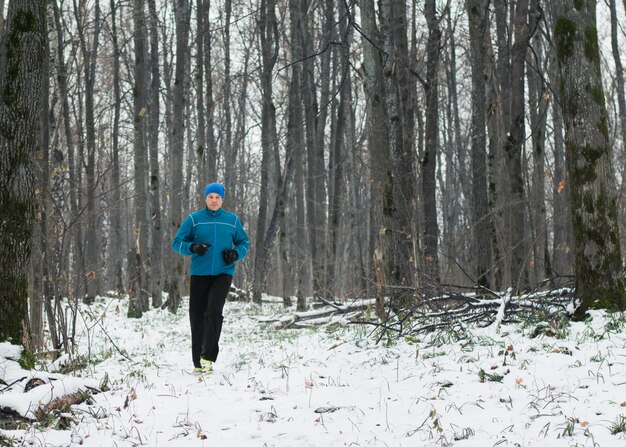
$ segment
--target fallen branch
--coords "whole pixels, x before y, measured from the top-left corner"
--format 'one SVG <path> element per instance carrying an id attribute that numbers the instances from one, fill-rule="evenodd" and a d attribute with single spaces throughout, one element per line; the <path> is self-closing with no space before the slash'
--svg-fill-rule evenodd
<path id="1" fill-rule="evenodd" d="M 293 314 L 274 320 L 261 320 L 264 322 L 273 322 L 273 329 L 285 329 L 295 327 L 304 327 L 300 324 L 296 326 L 295 324 L 303 321 L 314 320 L 327 319 L 333 316 L 355 312 L 364 310 L 375 305 L 375 300 L 360 300 L 352 303 L 340 305 L 333 303 L 332 308 L 325 308 L 312 311 L 300 312 L 294 312 Z M 326 321 L 316 324 L 319 325 L 329 321 Z"/>

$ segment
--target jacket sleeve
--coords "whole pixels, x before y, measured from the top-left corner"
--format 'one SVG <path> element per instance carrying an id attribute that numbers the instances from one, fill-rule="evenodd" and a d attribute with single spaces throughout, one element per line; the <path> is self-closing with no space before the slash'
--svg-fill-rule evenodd
<path id="1" fill-rule="evenodd" d="M 176 234 L 172 242 L 172 249 L 176 252 L 184 256 L 192 256 L 190 249 L 193 239 L 193 220 L 190 214 L 183 222 Z"/>
<path id="2" fill-rule="evenodd" d="M 236 230 L 235 237 L 233 242 L 236 250 L 238 254 L 238 261 L 243 260 L 248 252 L 250 243 L 248 236 L 245 231 L 238 217 L 236 223 Z"/>

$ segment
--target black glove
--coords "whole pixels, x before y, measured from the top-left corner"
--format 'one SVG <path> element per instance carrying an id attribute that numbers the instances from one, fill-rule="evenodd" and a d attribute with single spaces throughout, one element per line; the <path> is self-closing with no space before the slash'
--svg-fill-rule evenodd
<path id="1" fill-rule="evenodd" d="M 234 262 L 238 259 L 238 253 L 236 250 L 232 249 L 227 249 L 222 252 L 224 260 L 226 264 L 230 264 Z"/>
<path id="2" fill-rule="evenodd" d="M 193 243 L 190 248 L 190 251 L 200 256 L 203 256 L 209 248 L 210 244 L 207 244 L 203 243 L 199 244 Z"/>

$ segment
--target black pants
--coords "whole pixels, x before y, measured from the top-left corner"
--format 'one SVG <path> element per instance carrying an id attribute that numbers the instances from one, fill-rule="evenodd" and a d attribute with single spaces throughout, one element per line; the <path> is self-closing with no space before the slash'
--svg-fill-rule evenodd
<path id="1" fill-rule="evenodd" d="M 189 312 L 192 344 L 192 357 L 194 366 L 199 367 L 201 357 L 207 360 L 216 361 L 219 350 L 218 342 L 220 337 L 223 319 L 222 313 L 225 302 L 232 280 L 232 275 L 222 274 L 215 276 L 191 276 Z"/>

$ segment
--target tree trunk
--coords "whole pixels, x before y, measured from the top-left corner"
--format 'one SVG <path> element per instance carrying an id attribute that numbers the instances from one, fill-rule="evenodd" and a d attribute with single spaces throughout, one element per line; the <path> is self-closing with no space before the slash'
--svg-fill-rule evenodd
<path id="1" fill-rule="evenodd" d="M 472 76 L 471 108 L 472 112 L 470 137 L 471 143 L 472 189 L 473 212 L 471 213 L 472 219 L 473 245 L 476 256 L 476 281 L 478 285 L 488 288 L 491 286 L 492 252 L 492 239 L 491 216 L 489 206 L 488 187 L 486 123 L 486 93 L 485 86 L 486 40 L 488 9 L 488 0 L 468 0 L 466 4 L 469 20 L 470 47 Z"/>
<path id="2" fill-rule="evenodd" d="M 382 48 L 385 53 L 382 57 L 381 63 L 377 69 L 383 73 L 383 97 L 387 131 L 387 142 L 391 164 L 391 170 L 388 174 L 392 183 L 391 189 L 385 191 L 391 201 L 388 211 L 392 220 L 392 225 L 386 227 L 386 231 L 390 232 L 393 243 L 393 263 L 392 282 L 395 287 L 392 299 L 396 305 L 405 306 L 414 300 L 406 291 L 406 287 L 413 287 L 415 283 L 414 243 L 416 243 L 411 219 L 416 205 L 415 180 L 415 157 L 413 147 L 408 144 L 405 138 L 407 130 L 406 109 L 404 90 L 408 75 L 407 63 L 408 57 L 407 28 L 405 6 L 400 0 L 393 0 L 381 6 L 381 33 L 383 37 Z"/>
<path id="3" fill-rule="evenodd" d="M 237 156 L 232 141 L 231 85 L 232 81 L 231 77 L 230 32 L 232 9 L 232 0 L 225 0 L 224 5 L 223 47 L 224 57 L 224 73 L 223 96 L 222 109 L 224 124 L 223 122 L 222 141 L 223 141 L 222 152 L 224 154 L 225 168 L 224 181 L 226 192 L 229 201 L 234 204 L 237 202 L 236 191 L 235 185 L 237 184 L 236 172 L 236 162 Z"/>
<path id="4" fill-rule="evenodd" d="M 508 200 L 507 213 L 510 217 L 509 238 L 509 247 L 512 252 L 511 269 L 511 285 L 519 290 L 527 287 L 528 281 L 527 257 L 526 210 L 524 184 L 522 165 L 525 137 L 525 69 L 527 48 L 530 37 L 528 23 L 528 0 L 519 0 L 515 5 L 514 28 L 514 36 L 515 40 L 511 50 L 511 103 L 510 107 L 511 117 L 504 149 L 508 180 Z"/>
<path id="5" fill-rule="evenodd" d="M 46 0 L 12 0 L 9 5 L 5 33 L 0 45 L 0 109 L 0 217 L 0 261 L 3 267 L 0 271 L 0 340 L 8 340 L 15 344 L 23 344 L 25 336 L 24 329 L 28 303 L 28 278 L 33 228 L 35 217 L 35 154 L 37 149 L 40 126 L 41 97 L 45 94 L 43 90 L 44 65 L 40 62 L 47 58 L 46 49 L 47 30 L 46 15 Z"/>
<path id="6" fill-rule="evenodd" d="M 611 28 L 611 45 L 615 67 L 615 82 L 617 93 L 618 110 L 619 120 L 619 128 L 622 145 L 622 158 L 624 161 L 621 172 L 626 173 L 626 102 L 624 84 L 624 72 L 622 63 L 618 37 L 619 31 L 616 4 L 616 0 L 609 0 Z M 618 209 L 619 223 L 623 229 L 626 225 L 626 178 L 622 174 L 622 181 L 619 189 L 620 193 L 618 196 Z M 624 236 L 623 235 L 620 242 L 623 249 L 625 246 Z"/>
<path id="7" fill-rule="evenodd" d="M 206 87 L 206 118 L 207 122 L 206 137 L 206 172 L 204 173 L 205 185 L 211 179 L 217 178 L 217 168 L 216 164 L 217 156 L 217 144 L 215 139 L 214 120 L 214 108 L 212 72 L 212 59 L 211 55 L 212 41 L 212 33 L 210 27 L 206 26 L 204 36 L 204 75 Z M 204 21 L 205 19 L 205 26 L 209 24 L 210 0 L 205 0 L 206 2 Z"/>
<path id="8" fill-rule="evenodd" d="M 368 147 L 370 152 L 371 199 L 372 229 L 374 236 L 374 271 L 377 288 L 377 314 L 384 318 L 384 297 L 394 294 L 393 287 L 396 283 L 395 266 L 392 238 L 392 221 L 394 208 L 392 169 L 390 161 L 390 153 L 386 114 L 384 104 L 384 87 L 381 68 L 381 54 L 379 50 L 381 44 L 380 33 L 375 21 L 375 9 L 373 0 L 365 0 L 359 5 L 361 9 L 363 37 L 363 60 L 365 89 L 367 100 L 366 106 L 367 116 Z"/>
<path id="9" fill-rule="evenodd" d="M 75 5 L 75 13 L 78 23 L 78 30 L 80 38 L 81 49 L 84 59 L 85 103 L 85 122 L 87 159 L 85 165 L 85 169 L 87 185 L 87 230 L 85 235 L 86 241 L 86 280 L 87 292 L 84 301 L 90 304 L 100 292 L 101 284 L 101 268 L 100 255 L 101 251 L 98 227 L 98 219 L 96 205 L 96 133 L 94 93 L 100 29 L 100 13 L 99 0 L 95 0 L 94 9 L 95 13 L 93 34 L 90 38 L 92 45 L 88 50 L 88 38 L 86 34 L 86 12 L 83 4 Z"/>
<path id="10" fill-rule="evenodd" d="M 184 125 L 186 64 L 189 35 L 190 8 L 188 0 L 176 0 L 175 6 L 176 22 L 176 58 L 175 75 L 173 95 L 172 142 L 170 157 L 171 209 L 170 214 L 170 225 L 172 237 L 176 233 L 182 222 L 182 198 L 185 193 L 183 189 L 183 162 L 185 127 Z M 166 304 L 169 311 L 173 313 L 177 312 L 181 302 L 181 290 L 180 283 L 184 269 L 184 259 L 180 256 L 175 256 L 173 260 L 167 283 L 168 297 Z"/>
<path id="11" fill-rule="evenodd" d="M 534 283 L 538 284 L 546 278 L 548 261 L 547 254 L 547 238 L 548 234 L 546 210 L 545 195 L 545 148 L 547 117 L 549 104 L 548 100 L 549 96 L 544 78 L 544 70 L 543 41 L 539 33 L 534 39 L 534 52 L 528 54 L 528 76 L 530 121 L 532 149 L 533 168 L 531 194 L 531 220 L 533 236 L 532 240 L 534 267 L 533 271 Z M 532 0 L 531 9 L 531 14 L 533 26 L 541 18 L 541 12 L 538 0 Z"/>
<path id="12" fill-rule="evenodd" d="M 570 283 L 567 277 L 574 274 L 573 267 L 573 235 L 571 214 L 570 183 L 566 170 L 563 134 L 563 121 L 559 91 L 553 88 L 554 99 L 552 104 L 554 135 L 554 171 L 553 198 L 553 233 L 554 237 L 552 251 L 553 255 L 552 268 L 552 276 L 556 277 L 553 283 L 554 287 L 562 287 Z M 553 86 L 558 86 L 558 71 L 556 55 L 552 55 L 550 65 L 550 79 Z"/>
<path id="13" fill-rule="evenodd" d="M 140 318 L 148 307 L 146 303 L 148 298 L 145 291 L 150 283 L 145 266 L 147 254 L 148 226 L 148 220 L 146 215 L 148 199 L 146 192 L 147 187 L 146 174 L 148 164 L 146 158 L 146 131 L 147 113 L 146 70 L 145 23 L 144 0 L 133 0 L 133 20 L 134 30 L 133 34 L 134 50 L 134 113 L 134 133 L 133 140 L 134 162 L 134 208 L 135 212 L 134 227 L 134 245 L 129 256 L 129 267 L 130 273 L 128 318 Z"/>
<path id="14" fill-rule="evenodd" d="M 607 114 L 602 79 L 596 23 L 596 0 L 588 0 L 572 2 L 560 0 L 554 2 L 556 10 L 554 30 L 554 37 L 559 68 L 562 105 L 565 124 L 565 143 L 568 175 L 571 180 L 572 218 L 573 222 L 576 282 L 576 296 L 581 302 L 574 315 L 581 319 L 590 308 L 602 308 L 622 311 L 626 309 L 626 296 L 622 280 L 622 266 L 619 233 L 617 223 L 616 191 L 611 166 L 611 156 Z"/>
<path id="15" fill-rule="evenodd" d="M 207 176 L 206 126 L 206 115 L 204 85 L 204 69 L 205 65 L 204 61 L 205 51 L 204 47 L 205 39 L 205 33 L 209 30 L 205 30 L 205 19 L 206 15 L 205 6 L 206 2 L 203 0 L 196 0 L 196 25 L 197 29 L 196 36 L 196 72 L 195 76 L 196 98 L 197 139 L 196 144 L 196 149 L 198 164 L 198 179 L 201 187 L 212 181 Z M 210 51 L 209 47 L 206 51 Z"/>
<path id="16" fill-rule="evenodd" d="M 265 239 L 268 233 L 267 229 L 268 209 L 269 202 L 268 191 L 271 179 L 269 175 L 273 154 L 273 149 L 276 143 L 275 108 L 273 102 L 272 73 L 278 54 L 278 35 L 275 0 L 262 0 L 261 5 L 259 23 L 262 55 L 261 80 L 262 99 L 261 146 L 262 155 L 261 168 L 261 180 L 259 202 L 259 210 L 257 223 L 253 288 L 253 302 L 261 304 L 261 296 L 266 282 L 265 273 L 271 246 Z"/>
<path id="17" fill-rule="evenodd" d="M 330 186 L 326 184 L 327 179 L 324 166 L 327 128 L 328 112 L 331 99 L 331 51 L 324 51 L 320 58 L 319 75 L 316 76 L 312 63 L 307 65 L 305 76 L 307 76 L 307 86 L 306 91 L 308 95 L 316 96 L 316 85 L 319 85 L 319 99 L 317 103 L 313 97 L 306 101 L 315 108 L 310 111 L 305 103 L 306 112 L 318 114 L 314 117 L 314 146 L 308 154 L 309 174 L 312 180 L 309 191 L 309 195 L 314 202 L 312 220 L 310 218 L 311 231 L 315 240 L 311 245 L 312 255 L 312 271 L 315 297 L 320 297 L 326 295 L 328 291 L 328 273 L 326 255 L 328 243 L 328 232 L 327 215 L 324 202 L 321 198 L 326 196 Z M 323 28 L 322 47 L 330 48 L 333 31 L 335 25 L 333 0 L 324 0 L 322 14 Z M 313 54 L 313 43 L 310 30 L 314 29 L 314 24 L 309 24 L 305 36 L 305 54 Z M 306 121 L 310 123 L 310 116 Z"/>
<path id="18" fill-rule="evenodd" d="M 118 40 L 117 29 L 117 13 L 118 7 L 115 0 L 111 0 L 111 36 L 113 48 L 113 67 L 114 111 L 112 135 L 112 159 L 111 174 L 113 201 L 113 205 L 111 208 L 111 238 L 110 263 L 112 264 L 113 288 L 120 294 L 124 293 L 123 265 L 122 246 L 121 191 L 119 145 L 119 137 L 121 106 L 120 65 L 121 55 Z"/>
<path id="19" fill-rule="evenodd" d="M 40 178 L 38 208 L 39 225 L 35 227 L 35 239 L 33 245 L 32 263 L 33 271 L 32 279 L 34 284 L 29 297 L 29 326 L 28 331 L 30 335 L 26 348 L 34 352 L 41 350 L 45 344 L 44 335 L 44 301 L 52 298 L 52 282 L 50 266 L 52 248 L 50 244 L 53 240 L 50 222 L 51 209 L 50 190 L 50 123 L 53 119 L 53 115 L 50 109 L 50 71 L 48 58 L 44 58 L 42 63 L 43 73 L 42 77 L 40 119 L 39 145 L 36 157 L 39 162 L 37 169 Z M 45 42 L 46 47 L 45 54 L 49 54 L 48 38 Z"/>
<path id="20" fill-rule="evenodd" d="M 287 130 L 287 144 L 291 145 L 289 152 L 294 154 L 295 170 L 294 184 L 295 188 L 295 243 L 293 260 L 295 265 L 297 306 L 298 310 L 304 310 L 306 306 L 305 296 L 303 291 L 308 257 L 306 245 L 304 182 L 304 159 L 305 143 L 304 132 L 303 93 L 305 87 L 302 74 L 303 70 L 300 61 L 304 59 L 303 36 L 302 29 L 304 25 L 304 14 L 301 8 L 301 2 L 292 0 L 289 3 L 292 38 L 293 65 L 291 67 L 292 78 L 290 83 L 289 102 L 289 118 Z M 284 305 L 291 305 L 291 300 L 284 296 Z"/>
<path id="21" fill-rule="evenodd" d="M 429 32 L 427 46 L 427 76 L 425 85 L 426 105 L 425 147 L 422 161 L 422 188 L 424 216 L 424 235 L 423 239 L 424 251 L 424 278 L 423 283 L 430 285 L 436 285 L 440 282 L 438 241 L 439 237 L 439 229 L 437 215 L 436 182 L 436 168 L 438 155 L 439 113 L 438 81 L 441 38 L 441 31 L 439 27 L 439 20 L 436 15 L 436 0 L 427 0 L 425 4 L 425 14 Z"/>
<path id="22" fill-rule="evenodd" d="M 156 9 L 155 0 L 148 0 L 150 40 L 150 66 L 151 82 L 148 97 L 148 133 L 150 174 L 148 187 L 150 199 L 150 218 L 151 226 L 150 237 L 151 241 L 149 259 L 150 277 L 150 291 L 153 307 L 158 308 L 162 307 L 163 275 L 163 239 L 161 205 L 161 178 L 159 162 L 160 96 L 161 85 L 159 68 L 158 19 Z"/>

